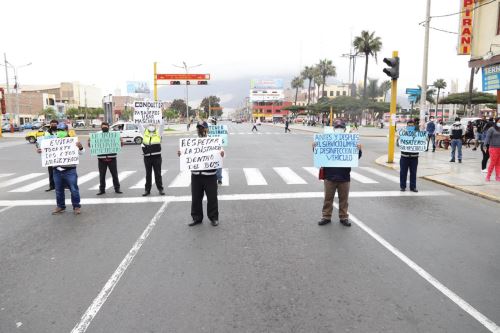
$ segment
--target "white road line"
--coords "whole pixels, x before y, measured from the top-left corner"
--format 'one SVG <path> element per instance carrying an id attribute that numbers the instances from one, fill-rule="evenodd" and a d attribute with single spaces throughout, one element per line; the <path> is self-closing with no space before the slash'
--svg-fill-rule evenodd
<path id="1" fill-rule="evenodd" d="M 120 182 L 127 178 L 136 172 L 137 171 L 123 171 L 118 173 L 118 177 Z M 108 189 L 112 187 L 113 187 L 113 182 L 111 177 L 110 177 L 106 179 L 106 188 L 104 189 Z M 96 185 L 88 189 L 91 190 L 98 190 L 100 185 L 101 184 L 96 184 Z"/>
<path id="2" fill-rule="evenodd" d="M 78 184 L 79 186 L 95 178 L 99 175 L 99 172 L 97 171 L 92 171 L 80 177 L 79 175 L 78 180 Z"/>
<path id="3" fill-rule="evenodd" d="M 3 207 L 5 208 L 0 209 L 0 213 L 1 213 L 10 209 L 14 207 L 12 206 L 6 206 L 8 207 Z"/>
<path id="4" fill-rule="evenodd" d="M 131 189 L 144 189 L 145 187 L 146 178 L 145 177 L 142 179 L 137 183 L 133 186 L 128 188 Z M 161 175 L 164 176 L 167 170 L 163 169 L 162 168 Z M 152 176 L 152 185 L 156 184 L 155 183 L 155 177 Z"/>
<path id="5" fill-rule="evenodd" d="M 14 173 L 2 173 L 4 174 L 0 174 L 0 178 L 6 177 L 14 175 Z"/>
<path id="6" fill-rule="evenodd" d="M 157 222 L 164 212 L 169 202 L 164 202 L 160 208 L 153 217 L 150 222 L 121 262 L 92 303 L 88 308 L 81 318 L 79 323 L 73 328 L 72 333 L 81 333 L 85 332 L 92 321 L 108 298 L 119 281 L 129 266 L 154 228 Z"/>
<path id="7" fill-rule="evenodd" d="M 445 286 L 429 273 L 391 244 L 356 217 L 350 214 L 350 218 L 353 222 L 404 263 L 444 295 L 447 297 L 463 310 L 475 319 L 491 332 L 498 333 L 500 332 L 500 327 L 494 322 L 481 313 L 459 296 Z M 334 202 L 334 206 L 338 209 L 338 204 Z"/>
<path id="8" fill-rule="evenodd" d="M 243 168 L 243 170 L 248 185 L 252 186 L 261 185 L 267 185 L 267 183 L 261 172 L 256 168 Z"/>
<path id="9" fill-rule="evenodd" d="M 274 167 L 275 172 L 283 179 L 286 184 L 306 184 L 308 183 L 291 169 L 287 167 Z"/>
<path id="10" fill-rule="evenodd" d="M 6 187 L 20 183 L 37 177 L 38 177 L 45 174 L 43 173 L 31 173 L 23 176 L 17 177 L 13 179 L 0 183 L 0 188 Z"/>
<path id="11" fill-rule="evenodd" d="M 168 187 L 187 187 L 190 185 L 191 181 L 191 172 L 189 171 L 181 171 L 171 183 Z"/>
<path id="12" fill-rule="evenodd" d="M 38 188 L 45 186 L 49 184 L 49 179 L 47 178 L 45 178 L 41 180 L 24 186 L 10 191 L 8 192 L 29 192 Z"/>
<path id="13" fill-rule="evenodd" d="M 81 198 L 81 205 L 106 204 L 129 204 L 140 203 L 161 202 L 165 201 L 174 202 L 190 202 L 192 199 L 190 195 L 185 196 L 168 196 L 132 197 L 110 198 Z M 219 195 L 217 200 L 222 201 L 253 200 L 293 199 L 323 198 L 325 192 L 292 192 L 290 193 L 267 193 L 245 194 L 237 194 Z M 354 191 L 349 193 L 349 198 L 371 198 L 394 197 L 413 197 L 444 196 L 451 196 L 451 193 L 439 190 L 435 191 L 419 191 L 418 193 L 408 192 L 402 192 L 398 191 Z M 41 199 L 39 200 L 0 200 L 0 207 L 5 206 L 13 206 L 17 207 L 24 206 L 53 206 L 56 199 Z M 71 206 L 71 200 L 67 199 L 66 204 Z"/>
<path id="14" fill-rule="evenodd" d="M 399 177 L 390 175 L 379 170 L 371 167 L 362 167 L 359 169 L 365 170 L 379 176 L 399 184 L 400 180 Z"/>
<path id="15" fill-rule="evenodd" d="M 228 170 L 227 168 L 223 168 L 222 173 L 222 186 L 229 186 L 229 177 Z"/>
<path id="16" fill-rule="evenodd" d="M 303 169 L 310 173 L 313 176 L 317 179 L 319 180 L 319 169 L 315 167 L 303 167 Z"/>
<path id="17" fill-rule="evenodd" d="M 378 183 L 378 182 L 370 178 L 360 174 L 354 171 L 351 171 L 350 175 L 352 179 L 353 179 L 359 182 L 369 184 L 373 184 Z"/>

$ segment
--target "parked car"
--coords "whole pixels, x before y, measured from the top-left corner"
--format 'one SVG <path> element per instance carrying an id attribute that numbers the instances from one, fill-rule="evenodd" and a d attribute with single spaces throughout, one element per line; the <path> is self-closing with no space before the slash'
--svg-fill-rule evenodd
<path id="1" fill-rule="evenodd" d="M 22 125 L 21 125 L 24 130 L 28 129 L 32 129 L 32 125 L 34 124 L 31 123 L 26 123 Z"/>
<path id="2" fill-rule="evenodd" d="M 139 130 L 139 128 L 137 124 L 130 122 L 119 122 L 112 125 L 110 128 L 111 131 L 120 131 L 120 136 L 124 143 L 130 143 L 141 144 L 143 140 L 142 135 Z"/>
<path id="3" fill-rule="evenodd" d="M 44 126 L 44 123 L 42 122 L 33 122 L 31 126 L 32 131 L 33 130 L 38 129 Z"/>
<path id="4" fill-rule="evenodd" d="M 76 120 L 73 124 L 74 129 L 75 128 L 80 127 L 85 127 L 86 125 L 84 120 Z"/>
<path id="5" fill-rule="evenodd" d="M 7 123 L 2 126 L 2 132 L 10 132 L 11 130 L 11 124 Z M 13 124 L 14 130 L 16 132 L 24 131 L 22 130 L 24 129 L 20 126 L 16 124 Z"/>
<path id="6" fill-rule="evenodd" d="M 48 130 L 50 126 L 51 125 L 44 125 L 44 126 L 36 130 L 31 131 L 26 134 L 25 137 L 26 140 L 31 143 L 36 143 L 38 138 L 45 135 L 45 134 Z M 69 129 L 68 134 L 72 137 L 76 136 L 76 134 L 74 130 L 73 129 Z"/>
<path id="7" fill-rule="evenodd" d="M 242 122 L 242 120 L 240 119 L 236 119 L 236 121 L 234 121 L 238 124 L 241 124 Z"/>

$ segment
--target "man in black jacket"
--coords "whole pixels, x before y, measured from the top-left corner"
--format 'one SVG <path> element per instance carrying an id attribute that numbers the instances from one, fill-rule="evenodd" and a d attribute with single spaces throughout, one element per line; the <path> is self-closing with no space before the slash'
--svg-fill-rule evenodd
<path id="1" fill-rule="evenodd" d="M 349 220 L 348 209 L 348 200 L 350 185 L 350 177 L 351 167 L 324 167 L 324 202 L 322 212 L 322 218 L 318 223 L 318 225 L 325 225 L 331 223 L 331 218 L 333 210 L 333 203 L 336 191 L 338 191 L 339 203 L 339 222 L 343 225 L 348 227 L 352 225 Z M 337 121 L 334 125 L 334 132 L 345 132 L 346 125 L 341 121 Z M 358 143 L 359 159 L 362 156 L 361 145 Z M 313 143 L 313 150 L 315 146 Z"/>
<path id="2" fill-rule="evenodd" d="M 55 118 L 50 121 L 50 126 L 46 133 L 45 132 L 45 136 L 56 136 L 57 134 L 57 128 L 58 122 Z M 49 188 L 44 191 L 47 192 L 51 191 L 55 189 L 55 186 L 53 174 L 53 167 L 49 166 L 48 168 L 49 176 Z"/>

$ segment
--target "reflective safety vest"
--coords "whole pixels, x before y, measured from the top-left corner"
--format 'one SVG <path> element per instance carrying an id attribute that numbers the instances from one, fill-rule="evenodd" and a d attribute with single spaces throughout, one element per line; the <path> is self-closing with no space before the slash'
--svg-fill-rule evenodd
<path id="1" fill-rule="evenodd" d="M 142 145 L 143 153 L 146 156 L 158 155 L 161 154 L 161 136 L 156 128 L 155 132 L 152 135 L 148 129 L 147 128 L 144 132 Z"/>

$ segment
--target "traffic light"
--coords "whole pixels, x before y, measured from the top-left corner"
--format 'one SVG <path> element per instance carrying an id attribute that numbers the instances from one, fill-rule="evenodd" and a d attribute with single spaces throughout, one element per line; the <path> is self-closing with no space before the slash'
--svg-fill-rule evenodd
<path id="1" fill-rule="evenodd" d="M 207 85 L 207 81 L 198 81 L 198 85 Z"/>
<path id="2" fill-rule="evenodd" d="M 400 61 L 399 57 L 395 57 L 393 58 L 385 58 L 384 57 L 383 62 L 387 64 L 390 68 L 385 68 L 384 67 L 383 72 L 387 75 L 393 80 L 395 80 L 399 78 L 399 67 Z"/>
<path id="3" fill-rule="evenodd" d="M 173 85 L 180 85 L 180 81 L 170 81 L 170 84 Z"/>
<path id="4" fill-rule="evenodd" d="M 1 112 L 2 114 L 6 114 L 6 104 L 5 100 L 6 98 L 4 93 L 4 89 L 2 88 L 0 88 L 0 104 Z"/>

